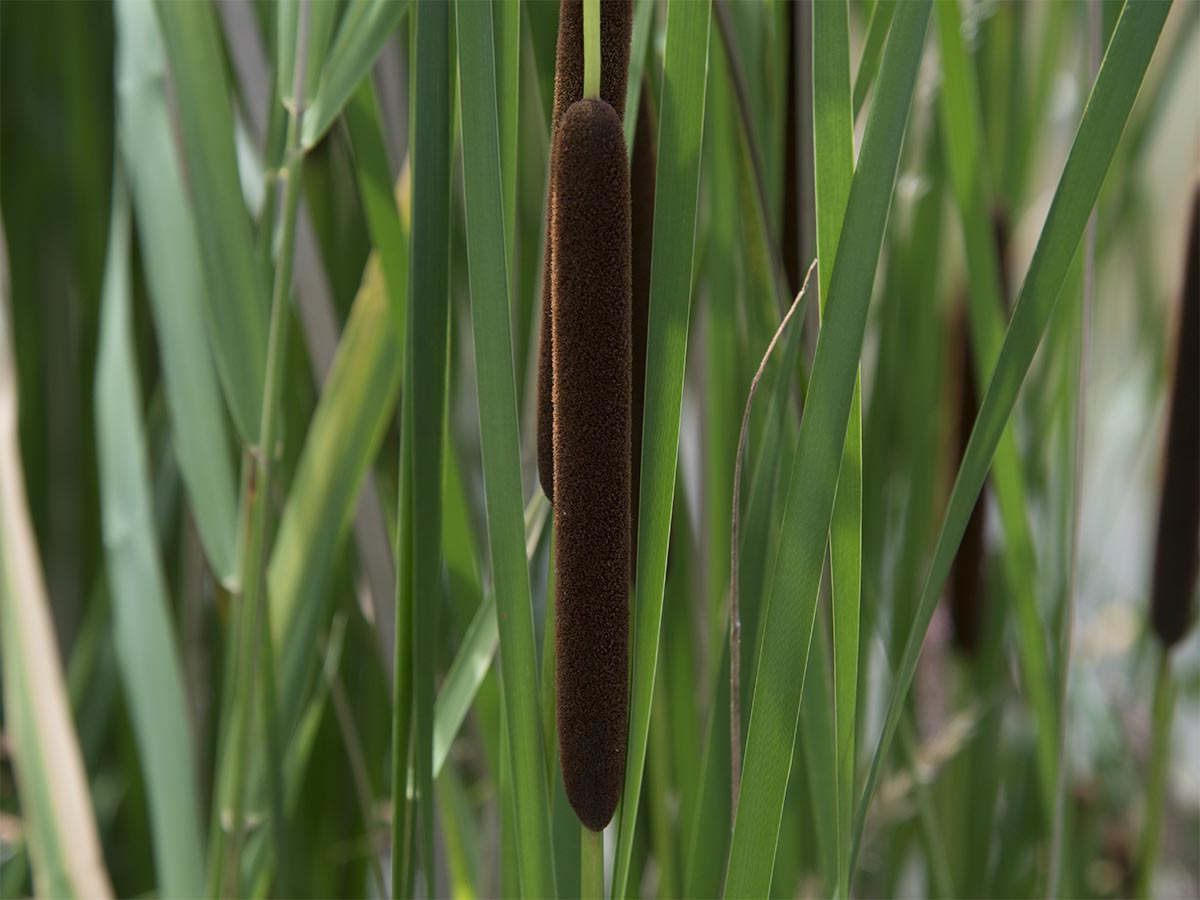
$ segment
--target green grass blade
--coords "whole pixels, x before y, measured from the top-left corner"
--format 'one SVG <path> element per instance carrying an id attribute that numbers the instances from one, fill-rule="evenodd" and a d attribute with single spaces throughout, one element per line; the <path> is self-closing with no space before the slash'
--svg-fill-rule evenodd
<path id="1" fill-rule="evenodd" d="M 929 14 L 928 0 L 901 5 L 884 53 L 877 96 L 869 117 L 859 165 L 852 183 L 830 285 L 827 313 L 820 333 L 785 506 L 777 560 L 763 622 L 761 646 L 725 891 L 728 896 L 765 896 L 768 892 L 796 728 L 828 530 L 832 519 L 837 470 L 842 456 L 871 291 Z"/>
<path id="2" fill-rule="evenodd" d="M 832 563 L 835 746 L 837 797 L 837 880 L 839 896 L 849 897 L 849 843 L 855 781 L 855 736 L 862 550 L 862 443 L 861 388 L 856 382 L 834 509 L 830 539 Z M 853 172 L 853 112 L 850 98 L 849 29 L 847 3 L 838 0 L 813 5 L 813 147 L 818 259 L 829 262 L 818 266 L 821 306 L 823 312 Z"/>
<path id="3" fill-rule="evenodd" d="M 249 215 L 244 204 L 235 153 L 233 116 L 215 14 L 210 3 L 155 1 L 171 67 L 173 87 L 177 98 L 187 172 L 208 288 L 205 294 L 210 345 L 235 426 L 245 445 L 252 445 L 257 438 L 266 368 L 267 332 L 267 289 L 255 257 Z"/>
<path id="4" fill-rule="evenodd" d="M 640 101 L 642 94 L 641 89 L 647 54 L 653 28 L 655 3 L 651 0 L 635 0 L 633 25 L 624 122 L 625 147 L 632 149 Z"/>
<path id="5" fill-rule="evenodd" d="M 406 0 L 350 0 L 326 58 L 315 97 L 305 116 L 302 144 L 306 147 L 314 146 L 329 128 L 364 77 L 368 75 L 377 58 L 410 5 Z M 330 1 L 314 5 L 335 6 Z"/>
<path id="6" fill-rule="evenodd" d="M 1055 303 L 1146 70 L 1171 3 L 1167 1 L 1130 3 L 1124 8 L 1089 99 L 1017 301 L 1016 307 L 959 471 L 907 643 L 897 673 L 879 741 L 855 818 L 855 852 L 859 848 L 866 812 L 904 708 L 924 637 L 969 517 Z"/>
<path id="7" fill-rule="evenodd" d="M 26 845 L 37 895 L 57 897 L 112 897 L 112 888 L 104 865 L 87 778 L 71 713 L 49 602 L 29 509 L 19 443 L 17 367 L 13 344 L 10 274 L 6 237 L 0 232 L 0 639 L 6 736 L 22 811 Z"/>
<path id="8" fill-rule="evenodd" d="M 968 298 L 971 341 L 979 384 L 988 382 L 1003 342 L 1005 305 L 985 183 L 982 122 L 973 67 L 969 64 L 956 0 L 938 0 L 937 19 L 944 79 L 939 98 L 942 129 L 953 189 L 961 217 L 968 267 Z M 1014 605 L 1023 687 L 1035 715 L 1037 730 L 1037 765 L 1047 814 L 1054 791 L 1057 765 L 1057 717 L 1050 691 L 1050 670 L 1046 627 L 1037 608 L 1036 565 L 1034 546 L 1026 511 L 1028 507 L 1014 429 L 1010 426 L 1003 431 L 992 465 L 995 494 L 1005 532 L 1004 567 Z"/>
<path id="9" fill-rule="evenodd" d="M 283 512 L 268 572 L 271 628 L 280 672 L 279 718 L 286 730 L 295 723 L 301 709 L 306 676 L 315 662 L 312 650 L 317 634 L 330 611 L 325 589 L 336 551 L 348 529 L 363 480 L 379 446 L 392 410 L 401 375 L 398 330 L 379 267 L 369 265 L 305 440 L 290 493 Z"/>
<path id="10" fill-rule="evenodd" d="M 435 706 L 433 761 L 435 777 L 442 771 L 451 747 L 494 657 L 498 638 L 498 623 L 496 617 L 495 594 L 488 592 L 466 632 L 447 674 Z"/>
<path id="11" fill-rule="evenodd" d="M 412 632 L 414 599 L 413 582 L 413 557 L 412 404 L 401 403 L 396 543 L 397 571 L 395 633 L 395 666 L 393 676 L 392 752 L 391 757 L 393 818 L 391 852 L 393 893 L 397 896 L 414 896 L 416 860 L 413 793 L 409 788 L 408 774 L 412 759 L 411 744 L 414 707 L 413 682 L 414 643 Z M 412 353 L 410 330 L 405 343 L 404 368 L 409 369 L 408 359 Z"/>
<path id="12" fill-rule="evenodd" d="M 170 419 L 175 453 L 205 553 L 216 576 L 228 586 L 234 577 L 237 497 L 226 422 L 217 376 L 204 328 L 205 280 L 190 206 L 176 154 L 167 98 L 166 59 L 152 5 L 146 0 L 118 4 L 116 24 L 120 39 L 117 83 L 120 147 L 129 176 Z"/>
<path id="13" fill-rule="evenodd" d="M 496 74 L 496 86 L 500 140 L 501 176 L 506 245 L 506 256 L 509 261 L 511 275 L 516 265 L 514 254 L 517 224 L 517 170 L 519 131 L 520 57 L 520 0 L 492 0 Z"/>
<path id="14" fill-rule="evenodd" d="M 527 559 L 525 555 L 516 395 L 511 340 L 508 267 L 502 189 L 491 4 L 466 1 L 456 4 L 466 228 L 479 416 L 490 549 L 500 628 L 502 678 L 508 723 L 522 889 L 531 896 L 550 897 L 556 895 L 539 709 L 537 664 Z"/>
<path id="15" fill-rule="evenodd" d="M 375 250 L 368 264 L 334 360 L 311 421 L 281 521 L 268 573 L 272 631 L 280 669 L 280 719 L 287 731 L 302 708 L 305 674 L 313 664 L 312 646 L 330 608 L 322 595 L 336 554 L 349 525 L 364 480 L 390 419 L 401 380 L 409 265 L 408 228 L 393 196 L 373 92 L 367 82 L 348 106 L 347 118 L 356 157 L 359 186 Z"/>
<path id="16" fill-rule="evenodd" d="M 887 36 L 893 20 L 897 0 L 876 0 L 872 10 L 862 55 L 853 88 L 853 118 L 857 118 L 878 72 Z"/>
<path id="17" fill-rule="evenodd" d="M 407 191 L 408 176 L 403 173 L 399 182 L 393 185 L 382 127 L 381 114 L 371 79 L 365 77 L 346 108 L 346 121 L 356 162 L 355 173 L 373 247 L 383 275 L 396 329 L 402 344 L 407 325 L 407 304 L 410 261 L 409 242 L 410 230 L 409 226 L 410 212 L 402 195 Z"/>
<path id="18" fill-rule="evenodd" d="M 495 594 L 490 590 L 483 599 L 464 636 L 443 683 L 435 705 L 433 754 L 435 779 L 439 776 L 449 753 L 450 747 L 472 704 L 494 657 L 498 639 Z M 526 542 L 527 558 L 532 559 L 544 531 L 550 505 L 543 493 L 536 492 L 526 510 L 527 533 Z"/>
<path id="19" fill-rule="evenodd" d="M 656 361 L 646 372 L 636 588 L 629 729 L 624 792 L 621 804 L 611 896 L 626 896 L 648 738 L 662 614 L 668 544 L 676 473 L 684 368 L 691 303 L 691 283 L 707 74 L 711 3 L 674 0 L 668 4 L 665 64 L 659 111 L 659 130 L 647 358 Z"/>
<path id="20" fill-rule="evenodd" d="M 113 610 L 116 654 L 145 777 L 159 890 L 164 896 L 199 897 L 204 887 L 203 853 L 182 668 L 169 611 L 170 601 L 157 547 L 153 496 L 150 484 L 132 333 L 129 200 L 121 176 L 115 179 L 108 266 L 106 273 L 95 381 L 96 435 L 103 515 L 102 524 Z"/>
<path id="21" fill-rule="evenodd" d="M 413 509 L 413 681 L 416 728 L 413 753 L 420 814 L 423 868 L 428 896 L 435 894 L 433 860 L 433 740 L 434 684 L 442 570 L 441 529 L 442 448 L 448 337 L 451 169 L 451 83 L 450 8 L 448 4 L 419 4 L 414 17 L 413 142 L 412 146 L 413 214 L 410 317 L 411 351 L 407 358 L 405 405 L 411 405 Z"/>

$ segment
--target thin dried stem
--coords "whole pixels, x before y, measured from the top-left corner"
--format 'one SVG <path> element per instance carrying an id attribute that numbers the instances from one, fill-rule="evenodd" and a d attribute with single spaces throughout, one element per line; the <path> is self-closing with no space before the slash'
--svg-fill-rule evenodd
<path id="1" fill-rule="evenodd" d="M 737 805 L 740 788 L 741 757 L 740 698 L 740 639 L 739 572 L 738 568 L 740 519 L 739 514 L 742 465 L 752 403 L 770 357 L 782 334 L 806 293 L 810 278 L 818 263 L 815 257 L 807 271 L 802 286 L 782 319 L 765 352 L 751 383 L 741 425 L 735 460 L 732 511 L 730 601 L 730 677 L 731 781 L 732 787 L 731 826 L 736 817 Z"/>

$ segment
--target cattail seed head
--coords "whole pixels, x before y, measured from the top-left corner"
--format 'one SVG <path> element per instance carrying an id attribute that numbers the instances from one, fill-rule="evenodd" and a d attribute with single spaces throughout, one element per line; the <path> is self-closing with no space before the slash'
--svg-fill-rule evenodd
<path id="1" fill-rule="evenodd" d="M 1200 189 L 1199 185 L 1194 194 L 1174 366 L 1174 374 L 1167 431 L 1164 471 L 1154 563 L 1151 602 L 1151 622 L 1165 649 L 1169 649 L 1184 637 L 1194 618 L 1193 599 L 1195 595 L 1200 544 Z"/>
<path id="2" fill-rule="evenodd" d="M 571 106 L 560 121 L 554 169 L 552 303 L 555 503 L 555 627 L 557 718 L 561 765 L 567 797 L 584 825 L 598 831 L 610 821 L 622 790 L 626 743 L 630 547 L 631 335 L 631 262 L 629 174 L 621 118 L 604 100 L 580 100 Z"/>
<path id="3" fill-rule="evenodd" d="M 570 106 L 583 97 L 584 54 L 582 0 L 561 0 L 556 60 L 554 101 L 551 122 L 551 144 L 550 179 L 547 199 L 546 238 L 543 261 L 542 306 L 537 391 L 537 466 L 544 493 L 553 503 L 554 497 L 553 441 L 554 429 L 551 298 L 553 243 L 550 233 L 555 181 L 555 151 L 560 120 Z M 602 0 L 600 12 L 600 98 L 608 103 L 620 118 L 624 116 L 632 29 L 632 0 Z"/>

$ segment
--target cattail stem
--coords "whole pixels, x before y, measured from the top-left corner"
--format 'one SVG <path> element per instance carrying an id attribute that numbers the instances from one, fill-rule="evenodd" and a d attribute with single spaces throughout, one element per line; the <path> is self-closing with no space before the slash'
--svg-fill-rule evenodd
<path id="1" fill-rule="evenodd" d="M 1169 651 L 1163 650 L 1161 656 L 1154 697 L 1151 754 L 1142 837 L 1138 859 L 1137 898 L 1149 898 L 1154 873 L 1160 850 L 1163 812 L 1170 755 L 1170 740 L 1176 689 L 1172 675 Z"/>
<path id="2" fill-rule="evenodd" d="M 600 74 L 601 64 L 600 41 L 600 0 L 583 0 L 584 64 L 584 80 L 583 97 L 587 99 L 598 99 L 600 95 Z"/>
<path id="3" fill-rule="evenodd" d="M 605 900 L 604 877 L 603 831 L 592 831 L 585 826 L 581 826 L 580 894 L 581 900 Z"/>

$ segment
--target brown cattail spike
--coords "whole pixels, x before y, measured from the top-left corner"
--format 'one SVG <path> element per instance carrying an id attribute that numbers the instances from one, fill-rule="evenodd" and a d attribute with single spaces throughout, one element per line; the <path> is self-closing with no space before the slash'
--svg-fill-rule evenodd
<path id="1" fill-rule="evenodd" d="M 647 83 L 643 82 L 632 151 L 630 184 L 632 205 L 631 214 L 632 272 L 633 407 L 631 457 L 631 579 L 635 576 L 640 486 L 640 467 L 643 427 L 645 375 L 657 155 L 656 139 L 657 129 L 651 95 Z"/>
<path id="2" fill-rule="evenodd" d="M 560 120 L 568 108 L 583 97 L 584 50 L 582 0 L 564 0 L 561 4 L 556 59 L 554 103 L 551 122 L 551 168 L 547 203 L 537 395 L 537 465 L 543 491 L 552 502 L 554 498 L 553 443 L 554 426 L 551 306 L 551 290 L 553 243 L 550 236 L 555 181 L 554 170 Z M 601 4 L 600 29 L 601 68 L 600 97 L 614 109 L 619 118 L 624 116 L 632 29 L 632 0 L 603 0 Z"/>
<path id="3" fill-rule="evenodd" d="M 554 463 L 556 496 L 554 506 L 556 583 L 555 600 L 557 719 L 561 765 L 567 797 L 584 825 L 597 831 L 612 818 L 622 787 L 626 752 L 628 609 L 630 554 L 631 328 L 631 263 L 629 174 L 621 119 L 604 100 L 580 100 L 569 108 L 561 120 L 554 177 L 553 242 Z"/>
<path id="4" fill-rule="evenodd" d="M 1164 471 L 1153 575 L 1151 618 L 1153 627 L 1165 649 L 1169 649 L 1184 637 L 1194 618 L 1193 599 L 1195 595 L 1200 547 L 1200 186 L 1194 194 L 1179 321 L 1173 384 L 1168 422 Z"/>
<path id="5" fill-rule="evenodd" d="M 985 614 L 982 576 L 984 557 L 984 542 L 988 492 L 985 488 L 979 495 L 964 533 L 950 573 L 950 610 L 954 643 L 961 652 L 973 657 L 979 648 Z M 961 373 L 956 437 L 958 460 L 960 466 L 977 415 L 978 397 L 966 310 L 964 301 L 957 316 L 955 341 L 960 349 L 958 363 Z"/>
<path id="6" fill-rule="evenodd" d="M 978 652 L 987 615 L 984 579 L 985 545 L 985 525 L 987 517 L 988 493 L 986 486 L 978 496 L 962 538 L 949 578 L 949 600 L 954 644 L 968 658 Z M 953 340 L 958 349 L 958 365 L 961 377 L 956 428 L 957 454 L 956 470 L 961 463 L 976 419 L 979 402 L 979 391 L 971 339 L 968 303 L 965 297 L 958 303 Z M 1000 206 L 992 209 L 991 219 L 1001 295 L 1007 309 L 1009 302 L 1008 258 L 1010 229 L 1007 215 Z"/>

